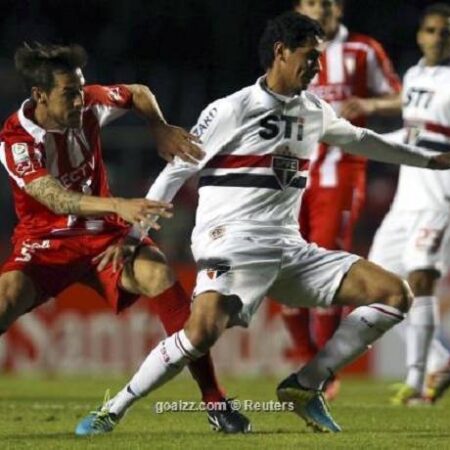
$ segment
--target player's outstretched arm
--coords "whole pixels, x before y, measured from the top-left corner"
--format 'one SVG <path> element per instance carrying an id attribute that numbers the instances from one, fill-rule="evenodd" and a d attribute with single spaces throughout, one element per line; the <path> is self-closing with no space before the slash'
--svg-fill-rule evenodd
<path id="1" fill-rule="evenodd" d="M 438 170 L 443 170 L 450 169 L 450 154 L 446 153 L 440 153 L 428 149 L 406 144 L 390 142 L 381 136 L 369 130 L 363 130 L 361 137 L 347 144 L 343 144 L 343 149 L 347 152 L 364 156 L 370 159 L 382 162 L 407 165 Z"/>
<path id="2" fill-rule="evenodd" d="M 155 141 L 160 156 L 170 162 L 176 156 L 187 162 L 196 163 L 204 157 L 204 153 L 198 145 L 199 139 L 182 128 L 170 125 L 165 120 L 157 102 L 156 98 L 147 86 L 136 84 L 131 85 L 126 85 L 126 87 L 132 94 L 133 107 L 136 112 L 144 117 L 148 122 L 151 133 Z"/>
<path id="3" fill-rule="evenodd" d="M 50 175 L 35 179 L 25 186 L 25 191 L 36 200 L 44 205 L 53 212 L 58 215 L 99 216 L 115 213 L 128 222 L 134 224 L 138 224 L 149 216 L 156 214 L 169 219 L 172 215 L 171 211 L 172 205 L 166 202 L 154 201 L 146 199 L 126 199 L 114 197 L 101 197 L 86 195 L 65 189 L 58 180 Z"/>

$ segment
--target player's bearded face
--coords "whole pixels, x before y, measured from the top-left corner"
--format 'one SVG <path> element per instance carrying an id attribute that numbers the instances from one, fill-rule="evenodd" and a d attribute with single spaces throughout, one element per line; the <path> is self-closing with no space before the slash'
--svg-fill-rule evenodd
<path id="1" fill-rule="evenodd" d="M 68 73 L 54 73 L 54 86 L 47 96 L 47 114 L 49 119 L 59 128 L 80 128 L 82 124 L 82 109 L 84 105 L 84 96 L 83 91 L 84 79 L 80 69 L 76 71 Z"/>
<path id="2" fill-rule="evenodd" d="M 418 33 L 417 38 L 418 43 L 423 53 L 428 64 L 436 64 L 450 57 L 450 21 L 449 19 L 439 15 L 431 15 L 426 17 Z"/>

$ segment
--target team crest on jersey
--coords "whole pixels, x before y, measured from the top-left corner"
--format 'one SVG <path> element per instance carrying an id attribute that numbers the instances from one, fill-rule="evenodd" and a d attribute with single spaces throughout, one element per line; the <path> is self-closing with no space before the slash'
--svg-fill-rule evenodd
<path id="1" fill-rule="evenodd" d="M 286 148 L 277 149 L 276 153 L 272 157 L 272 169 L 279 184 L 282 189 L 287 188 L 292 182 L 296 176 L 299 169 L 299 163 L 298 158 L 295 157 L 287 146 Z"/>
<path id="2" fill-rule="evenodd" d="M 108 88 L 108 92 L 110 99 L 114 102 L 120 102 L 122 99 L 122 95 L 121 97 L 120 91 L 118 87 L 114 87 L 112 88 Z"/>
<path id="3" fill-rule="evenodd" d="M 28 145 L 25 143 L 16 143 L 11 146 L 11 147 L 13 158 L 15 164 L 19 164 L 24 162 L 30 159 L 30 158 L 28 150 Z"/>

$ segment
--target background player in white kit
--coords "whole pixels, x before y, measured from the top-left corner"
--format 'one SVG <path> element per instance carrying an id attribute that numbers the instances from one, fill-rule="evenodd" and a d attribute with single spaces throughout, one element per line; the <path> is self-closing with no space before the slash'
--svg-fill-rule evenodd
<path id="1" fill-rule="evenodd" d="M 450 173 L 416 169 L 411 167 L 401 167 L 397 190 L 390 210 L 375 236 L 369 259 L 398 274 L 407 278 L 415 296 L 408 317 L 406 340 L 408 373 L 404 384 L 400 386 L 392 400 L 393 404 L 410 404 L 422 398 L 428 353 L 437 321 L 438 304 L 434 292 L 434 286 L 449 258 L 444 248 L 445 234 L 449 230 L 450 214 Z M 403 110 L 404 128 L 395 134 L 397 138 L 409 143 L 445 152 L 450 152 L 450 5 L 436 4 L 427 8 L 423 14 L 417 36 L 417 41 L 424 57 L 405 73 L 403 88 Z M 423 393 L 431 400 L 442 394 L 442 386 L 433 386 L 431 391 Z M 444 358 L 444 366 L 450 358 Z"/>
<path id="2" fill-rule="evenodd" d="M 213 345 L 226 328 L 238 324 L 246 326 L 267 294 L 283 303 L 295 306 L 320 306 L 349 304 L 358 307 L 344 319 L 331 340 L 306 366 L 283 381 L 277 388 L 279 400 L 293 402 L 297 413 L 315 430 L 327 432 L 341 431 L 330 415 L 320 390 L 328 378 L 366 350 L 367 346 L 403 319 L 411 300 L 409 286 L 397 276 L 357 256 L 341 251 L 329 251 L 305 242 L 298 231 L 299 192 L 306 185 L 307 163 L 318 140 L 345 147 L 347 151 L 390 162 L 445 169 L 450 168 L 450 155 L 437 153 L 401 144 L 390 144 L 371 131 L 353 126 L 344 119 L 339 119 L 328 104 L 304 90 L 318 71 L 323 33 L 317 22 L 294 12 L 288 12 L 269 22 L 260 41 L 260 59 L 267 73 L 253 85 L 208 105 L 193 132 L 201 137 L 206 155 L 199 167 L 178 160 L 167 165 L 148 193 L 149 197 L 165 199 L 172 198 L 187 179 L 200 170 L 199 199 L 192 249 L 199 268 L 191 315 L 184 329 L 163 340 L 148 356 L 128 385 L 96 413 L 91 413 L 81 422 L 95 434 L 110 431 L 127 410 L 136 400 L 169 381 L 191 360 L 199 357 Z"/>

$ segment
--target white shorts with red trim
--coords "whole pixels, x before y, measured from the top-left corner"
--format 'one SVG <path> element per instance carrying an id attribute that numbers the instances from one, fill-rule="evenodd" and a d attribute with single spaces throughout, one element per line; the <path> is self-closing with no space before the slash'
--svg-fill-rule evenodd
<path id="1" fill-rule="evenodd" d="M 431 269 L 443 272 L 449 267 L 449 262 L 450 253 L 445 249 L 449 249 L 449 228 L 450 214 L 446 211 L 430 210 L 426 211 L 390 211 L 385 217 L 375 236 L 369 256 L 369 260 L 405 278 L 412 271 L 424 269 Z"/>
<path id="2" fill-rule="evenodd" d="M 284 232 L 278 227 L 251 228 L 244 229 L 238 226 L 228 225 L 212 229 L 195 238 L 192 248 L 198 267 L 197 281 L 193 296 L 209 291 L 215 291 L 225 295 L 234 295 L 240 298 L 243 307 L 233 324 L 247 326 L 265 297 L 269 296 L 280 303 L 292 307 L 327 307 L 331 304 L 344 276 L 359 257 L 343 251 L 330 251 L 306 242 L 296 230 Z"/>

